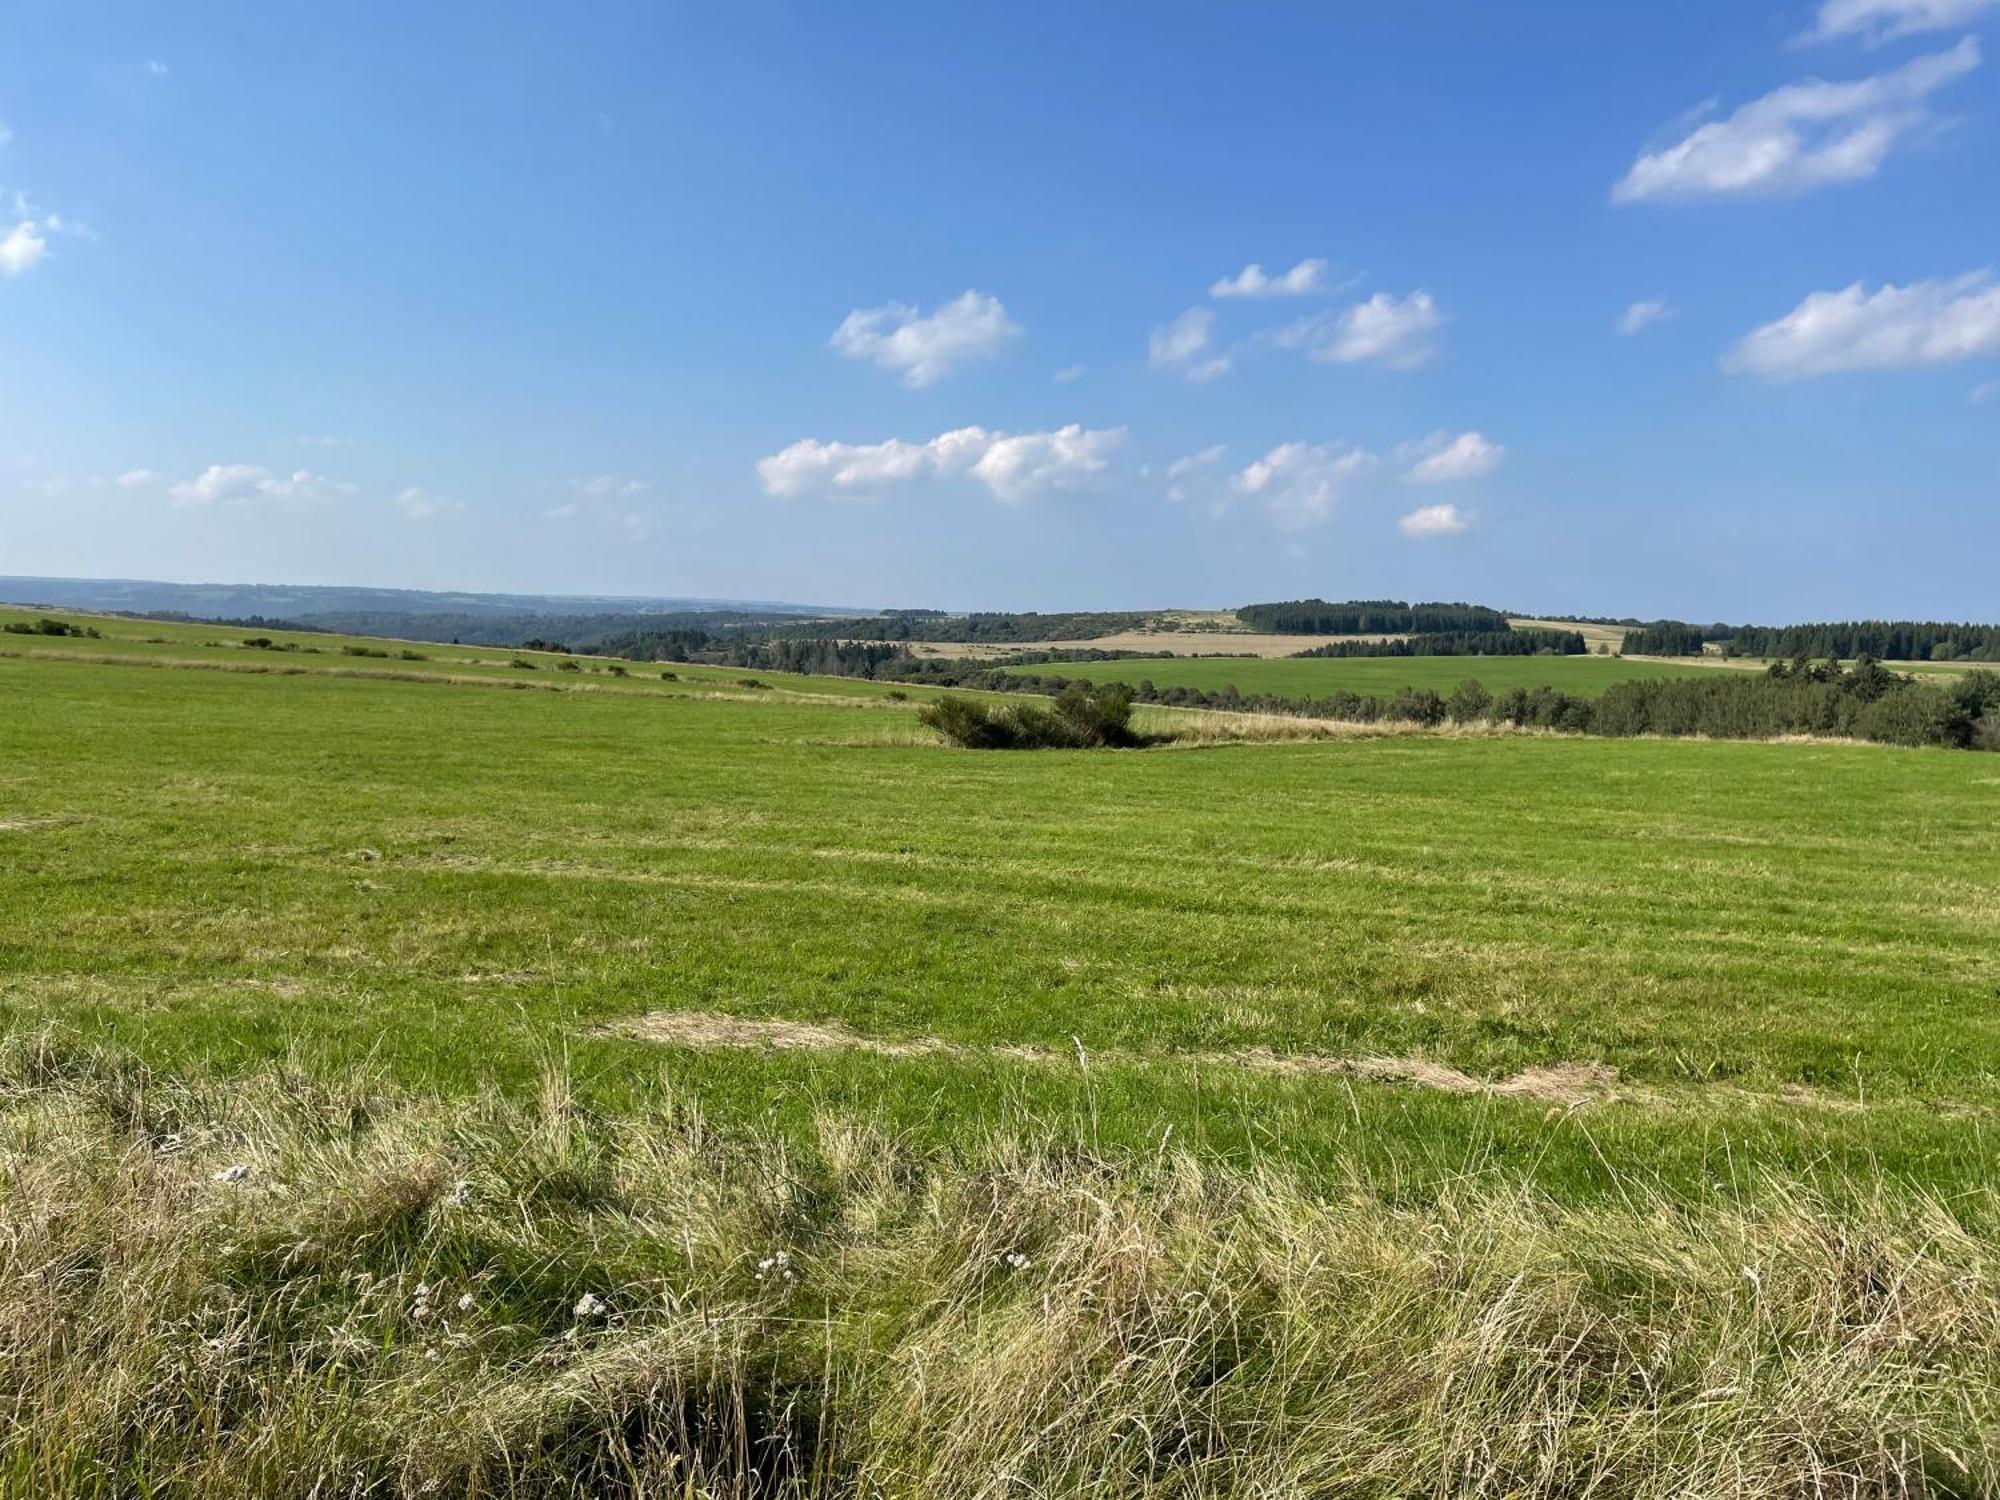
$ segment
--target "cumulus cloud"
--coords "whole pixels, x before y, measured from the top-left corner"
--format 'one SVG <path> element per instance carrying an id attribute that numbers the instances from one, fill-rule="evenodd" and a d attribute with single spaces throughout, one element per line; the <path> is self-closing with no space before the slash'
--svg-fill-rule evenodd
<path id="1" fill-rule="evenodd" d="M 151 470 L 140 468 L 121 473 L 115 481 L 118 486 L 126 488 L 134 488 L 148 486 L 156 483 L 159 477 Z"/>
<path id="2" fill-rule="evenodd" d="M 1750 332 L 1723 357 L 1724 368 L 1779 381 L 1858 370 L 1884 370 L 1943 364 L 1980 356 L 2000 355 L 2000 288 L 1986 270 L 1954 278 L 1922 281 L 1903 286 L 1887 284 L 1870 293 L 1859 281 L 1841 290 L 1814 292 L 1784 317 Z"/>
<path id="3" fill-rule="evenodd" d="M 1872 176 L 1899 143 L 1930 122 L 1929 94 L 1977 69 L 1982 58 L 1978 40 L 1968 36 L 1950 50 L 1919 57 L 1885 74 L 1842 83 L 1810 78 L 1775 90 L 1721 119 L 1708 119 L 1668 146 L 1640 155 L 1612 192 L 1614 202 L 1799 192 Z"/>
<path id="4" fill-rule="evenodd" d="M 1275 335 L 1280 347 L 1301 349 L 1311 358 L 1322 362 L 1379 364 L 1392 369 L 1415 369 L 1431 359 L 1442 317 L 1430 293 L 1421 290 L 1400 298 L 1384 291 L 1340 311 L 1299 320 Z"/>
<path id="5" fill-rule="evenodd" d="M 1330 517 L 1344 494 L 1379 462 L 1373 455 L 1358 447 L 1294 442 L 1280 445 L 1242 469 L 1232 480 L 1232 493 L 1262 505 L 1280 529 L 1297 530 L 1319 524 Z"/>
<path id="6" fill-rule="evenodd" d="M 1634 335 L 1654 324 L 1670 318 L 1674 310 L 1662 299 L 1646 299 L 1631 303 L 1619 318 L 1616 326 L 1619 333 L 1628 336 Z"/>
<path id="7" fill-rule="evenodd" d="M 1857 36 L 1869 45 L 1928 31 L 1956 29 L 1970 24 L 2000 0 L 1822 0 L 1813 26 L 1794 40 L 1806 44 Z"/>
<path id="8" fill-rule="evenodd" d="M 1440 431 L 1415 442 L 1401 445 L 1397 456 L 1412 463 L 1403 476 L 1407 482 L 1425 484 L 1477 478 L 1492 473 L 1504 460 L 1506 449 L 1475 430 L 1455 435 Z"/>
<path id="9" fill-rule="evenodd" d="M 1274 275 L 1266 272 L 1260 263 L 1250 263 L 1234 276 L 1222 278 L 1210 286 L 1210 295 L 1219 298 L 1263 298 L 1311 294 L 1324 289 L 1329 263 L 1326 259 L 1314 258 L 1301 261 L 1287 271 Z"/>
<path id="10" fill-rule="evenodd" d="M 20 275 L 38 264 L 48 254 L 48 244 L 43 225 L 32 220 L 22 220 L 0 238 L 0 274 L 12 277 Z"/>
<path id="11" fill-rule="evenodd" d="M 892 439 L 868 445 L 804 439 L 758 461 L 758 470 L 765 492 L 780 499 L 818 492 L 865 494 L 919 479 L 974 478 L 1000 500 L 1014 502 L 1045 491 L 1078 488 L 1102 472 L 1125 435 L 1124 429 L 1086 430 L 1078 423 L 1053 430 L 1010 434 L 974 426 L 946 432 L 923 443 Z"/>
<path id="12" fill-rule="evenodd" d="M 958 365 L 971 360 L 991 358 L 1022 332 L 996 297 L 969 290 L 925 315 L 915 306 L 894 303 L 850 312 L 829 340 L 831 347 L 847 357 L 870 359 L 880 367 L 900 374 L 905 385 L 916 390 L 935 383 Z"/>
<path id="13" fill-rule="evenodd" d="M 169 64 L 160 60 L 154 59 L 148 61 L 145 66 L 148 73 L 155 77 L 164 77 L 170 72 Z"/>
<path id="14" fill-rule="evenodd" d="M 357 493 L 356 485 L 334 481 L 305 470 L 297 470 L 287 475 L 275 475 L 259 465 L 241 464 L 211 464 L 199 476 L 169 486 L 168 497 L 178 506 L 240 505 L 260 501 L 316 503 Z"/>
<path id="15" fill-rule="evenodd" d="M 1452 504 L 1436 504 L 1418 508 L 1402 516 L 1397 523 L 1399 528 L 1406 536 L 1422 539 L 1454 534 L 1466 530 L 1471 523 L 1471 517 Z"/>

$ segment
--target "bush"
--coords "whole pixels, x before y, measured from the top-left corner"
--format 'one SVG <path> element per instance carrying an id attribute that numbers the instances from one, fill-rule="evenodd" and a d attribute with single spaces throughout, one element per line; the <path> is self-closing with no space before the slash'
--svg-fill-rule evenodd
<path id="1" fill-rule="evenodd" d="M 556 670 L 575 673 L 582 671 L 581 663 L 573 659 L 565 659 L 556 663 Z"/>
<path id="2" fill-rule="evenodd" d="M 510 667 L 521 670 L 533 671 L 538 669 L 536 664 L 518 656 L 511 659 L 509 663 Z"/>
<path id="3" fill-rule="evenodd" d="M 241 643 L 244 647 L 252 649 L 269 650 L 274 648 L 274 641 L 269 636 L 245 637 Z"/>
<path id="4" fill-rule="evenodd" d="M 1455 689 L 1446 704 L 1446 711 L 1453 723 L 1465 723 L 1477 720 L 1485 716 L 1493 701 L 1492 696 L 1478 680 L 1466 680 Z"/>
<path id="5" fill-rule="evenodd" d="M 667 670 L 659 672 L 660 681 L 680 681 L 679 674 L 673 671 Z"/>
<path id="6" fill-rule="evenodd" d="M 751 690 L 769 690 L 768 684 L 754 678 L 745 678 L 737 679 L 737 685 Z"/>
<path id="7" fill-rule="evenodd" d="M 354 657 L 387 659 L 390 654 L 387 650 L 361 645 L 345 645 L 341 648 L 343 655 Z"/>
<path id="8" fill-rule="evenodd" d="M 614 663 L 607 666 L 606 670 L 615 677 L 623 678 L 629 675 L 628 668 L 621 664 Z"/>
<path id="9" fill-rule="evenodd" d="M 984 705 L 972 700 L 946 695 L 920 708 L 919 719 L 953 744 L 967 749 L 1102 748 L 1132 748 L 1142 743 L 1130 728 L 1132 697 L 1121 687 L 1098 688 L 1081 682 L 1067 685 L 1046 709 L 1033 705 Z"/>
<path id="10" fill-rule="evenodd" d="M 406 661 L 425 661 L 429 659 L 426 654 L 408 648 L 400 650 L 396 654 L 398 659 Z"/>
<path id="11" fill-rule="evenodd" d="M 54 637 L 101 638 L 101 632 L 94 627 L 76 625 L 66 622 L 43 617 L 31 622 L 8 622 L 3 628 L 6 633 Z"/>

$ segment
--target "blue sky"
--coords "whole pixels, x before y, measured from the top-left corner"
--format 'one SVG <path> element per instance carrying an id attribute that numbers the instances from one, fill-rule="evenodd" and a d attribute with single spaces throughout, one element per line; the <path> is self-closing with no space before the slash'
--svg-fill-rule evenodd
<path id="1" fill-rule="evenodd" d="M 1738 619 L 2000 613 L 2000 0 L 1682 0 L 1682 4 L 930 4 L 126 3 L 32 0 L 11 7 L 0 55 L 0 572 L 724 596 L 947 607 L 1217 606 L 1299 594 L 1473 598 L 1514 608 Z"/>

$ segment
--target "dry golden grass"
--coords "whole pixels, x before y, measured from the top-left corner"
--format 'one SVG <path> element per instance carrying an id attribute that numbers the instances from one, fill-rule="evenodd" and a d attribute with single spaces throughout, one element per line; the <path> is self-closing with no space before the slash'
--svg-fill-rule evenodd
<path id="1" fill-rule="evenodd" d="M 984 1141 L 943 1156 L 840 1118 L 822 1118 L 816 1147 L 716 1132 L 685 1102 L 608 1120 L 580 1106 L 559 1069 L 532 1099 L 444 1104 L 287 1068 L 238 1080 L 156 1078 L 124 1059 L 17 1034 L 0 1055 L 0 1495 L 258 1500 L 315 1496 L 770 1497 L 1378 1497 L 1382 1500 L 1768 1500 L 1989 1495 L 2000 1481 L 2000 1286 L 1991 1192 L 1946 1205 L 1905 1189 L 1831 1200 L 1794 1180 L 1677 1201 L 1634 1179 L 1593 1207 L 1464 1182 L 1413 1205 L 1357 1176 L 1323 1191 L 1271 1167 L 1221 1167 L 1170 1148 L 1112 1160 L 1076 1142 Z"/>

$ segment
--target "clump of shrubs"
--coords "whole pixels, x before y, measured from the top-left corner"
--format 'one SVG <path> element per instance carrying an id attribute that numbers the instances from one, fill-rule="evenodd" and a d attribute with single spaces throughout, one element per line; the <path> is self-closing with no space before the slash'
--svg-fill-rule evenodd
<path id="1" fill-rule="evenodd" d="M 406 661 L 425 661 L 429 659 L 426 654 L 407 648 L 396 653 L 398 659 Z"/>
<path id="2" fill-rule="evenodd" d="M 2 627 L 7 634 L 101 639 L 101 632 L 96 628 L 43 617 L 31 622 L 9 622 Z"/>
<path id="3" fill-rule="evenodd" d="M 659 673 L 660 680 L 672 682 L 680 680 L 678 673 L 670 670 L 664 670 Z"/>
<path id="4" fill-rule="evenodd" d="M 919 720 L 953 744 L 966 749 L 1135 748 L 1144 742 L 1130 727 L 1132 698 L 1122 686 L 1101 688 L 1078 682 L 1062 690 L 1046 709 L 1032 704 L 990 704 L 951 695 L 942 696 L 919 709 Z"/>
<path id="5" fill-rule="evenodd" d="M 530 671 L 539 670 L 536 664 L 521 657 L 517 656 L 509 660 L 509 666 L 515 669 Z"/>
<path id="6" fill-rule="evenodd" d="M 363 645 L 350 645 L 341 647 L 343 655 L 352 657 L 388 659 L 390 654 L 387 650 Z"/>
<path id="7" fill-rule="evenodd" d="M 745 677 L 737 680 L 738 685 L 748 689 L 759 690 L 769 690 L 769 685 L 757 679 Z"/>
<path id="8" fill-rule="evenodd" d="M 582 669 L 581 663 L 573 659 L 565 659 L 557 663 L 557 670 L 574 673 L 580 673 Z"/>

